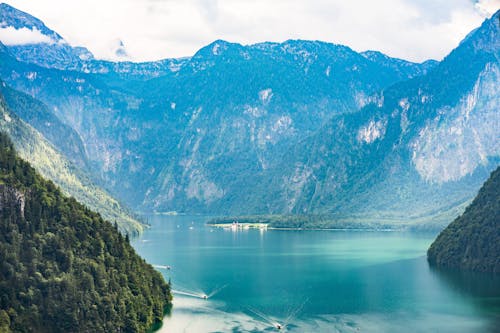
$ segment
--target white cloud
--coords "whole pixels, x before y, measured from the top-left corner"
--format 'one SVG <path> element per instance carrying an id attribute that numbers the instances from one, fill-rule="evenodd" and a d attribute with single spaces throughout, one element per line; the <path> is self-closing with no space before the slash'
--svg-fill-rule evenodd
<path id="1" fill-rule="evenodd" d="M 486 17 L 492 14 L 496 11 L 500 9 L 500 0 L 476 0 L 475 7 Z"/>
<path id="2" fill-rule="evenodd" d="M 134 60 L 151 60 L 169 57 L 190 56 L 203 46 L 217 39 L 223 39 L 244 44 L 266 41 L 283 41 L 289 39 L 305 39 L 320 40 L 347 45 L 358 51 L 370 49 L 379 50 L 389 55 L 415 61 L 422 61 L 429 58 L 440 59 L 450 52 L 470 31 L 480 25 L 484 17 L 500 6 L 500 0 L 380 0 L 376 1 L 364 0 L 132 0 L 96 0 L 78 1 L 56 0 L 6 0 L 10 4 L 40 18 L 51 28 L 62 35 L 73 45 L 87 46 L 98 58 L 116 58 L 114 52 L 116 39 L 122 40 L 126 46 L 128 55 Z"/>
<path id="3" fill-rule="evenodd" d="M 3 44 L 8 45 L 19 45 L 34 44 L 45 43 L 52 44 L 56 42 L 50 37 L 41 33 L 35 26 L 32 30 L 24 27 L 20 29 L 16 29 L 13 27 L 5 27 L 0 24 L 0 40 Z"/>

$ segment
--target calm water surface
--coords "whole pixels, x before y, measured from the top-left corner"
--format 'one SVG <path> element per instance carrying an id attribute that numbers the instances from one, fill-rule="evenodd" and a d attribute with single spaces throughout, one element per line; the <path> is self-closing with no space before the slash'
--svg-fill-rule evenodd
<path id="1" fill-rule="evenodd" d="M 425 258 L 426 250 L 433 240 L 434 235 L 393 232 L 240 230 L 232 231 L 204 226 L 206 218 L 182 216 L 151 216 L 149 220 L 153 226 L 132 243 L 136 250 L 162 273 L 167 280 L 171 280 L 174 293 L 174 307 L 171 315 L 165 318 L 164 325 L 160 332 L 443 332 L 500 332 L 500 279 L 487 275 L 461 274 L 437 271 L 429 268 Z M 275 327 L 278 323 L 283 326 L 280 331 Z"/>

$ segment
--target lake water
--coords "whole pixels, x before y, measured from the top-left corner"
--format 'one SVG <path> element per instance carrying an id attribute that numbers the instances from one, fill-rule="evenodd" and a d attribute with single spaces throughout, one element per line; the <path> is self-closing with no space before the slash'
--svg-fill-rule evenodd
<path id="1" fill-rule="evenodd" d="M 394 232 L 334 231 L 224 230 L 205 226 L 206 218 L 182 216 L 153 216 L 149 218 L 152 227 L 132 243 L 138 253 L 157 268 L 171 284 L 174 291 L 174 305 L 172 314 L 166 317 L 161 332 L 399 332 L 500 332 L 500 279 L 487 275 L 461 274 L 432 270 L 427 264 L 425 254 L 435 235 Z M 275 327 L 278 323 L 283 326 L 280 331 Z M 203 299 L 202 295 L 209 295 L 208 299 Z"/>

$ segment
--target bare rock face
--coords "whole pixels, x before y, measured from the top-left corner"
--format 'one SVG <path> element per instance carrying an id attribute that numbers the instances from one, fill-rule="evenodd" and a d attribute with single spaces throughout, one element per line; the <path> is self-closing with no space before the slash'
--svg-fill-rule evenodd
<path id="1" fill-rule="evenodd" d="M 0 185 L 0 211 L 9 210 L 14 210 L 19 212 L 24 219 L 25 198 L 25 194 L 14 188 L 4 185 Z"/>
<path id="2" fill-rule="evenodd" d="M 425 180 L 432 182 L 441 183 L 459 180 L 471 173 L 480 165 L 488 164 L 488 156 L 500 156 L 500 147 L 497 143 L 498 133 L 498 124 L 500 124 L 500 96 L 498 92 L 498 85 L 500 81 L 499 63 L 487 63 L 477 79 L 472 89 L 460 99 L 456 106 L 440 109 L 437 116 L 427 122 L 413 142 L 412 159 L 416 169 Z"/>

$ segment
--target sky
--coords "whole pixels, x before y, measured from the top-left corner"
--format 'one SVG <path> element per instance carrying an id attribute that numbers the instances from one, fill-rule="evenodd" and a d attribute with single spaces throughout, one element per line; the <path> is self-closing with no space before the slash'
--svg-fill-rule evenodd
<path id="1" fill-rule="evenodd" d="M 198 49 L 218 39 L 244 44 L 250 44 L 267 41 L 280 42 L 290 39 L 318 40 L 346 45 L 357 51 L 378 50 L 391 56 L 417 62 L 432 59 L 441 60 L 472 30 L 480 25 L 483 20 L 500 8 L 500 0 L 77 0 L 3 0 L 7 3 L 40 19 L 50 28 L 62 35 L 71 45 L 87 47 L 97 58 L 115 60 L 126 60 L 116 55 L 116 51 L 123 43 L 128 59 L 135 61 L 144 61 L 193 55 Z M 9 31 L 4 27 L 3 38 L 25 41 L 29 37 L 26 31 Z"/>

